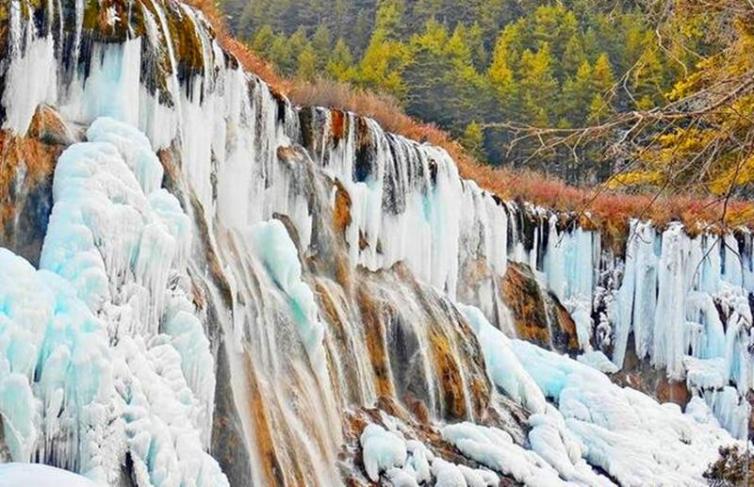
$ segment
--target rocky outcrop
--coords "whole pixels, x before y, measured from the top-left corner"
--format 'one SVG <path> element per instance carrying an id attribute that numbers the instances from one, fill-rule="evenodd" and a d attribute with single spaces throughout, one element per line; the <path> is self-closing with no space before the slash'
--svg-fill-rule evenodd
<path id="1" fill-rule="evenodd" d="M 39 262 L 42 240 L 46 232 L 47 223 L 52 206 L 52 184 L 55 162 L 65 147 L 73 142 L 73 135 L 56 111 L 50 107 L 39 106 L 33 118 L 27 136 L 15 135 L 7 131 L 0 132 L 0 205 L 0 246 L 8 248 L 35 264 Z"/>
<path id="2" fill-rule="evenodd" d="M 511 310 L 516 330 L 517 336 L 547 348 L 551 347 L 552 340 L 544 297 L 536 280 L 530 268 L 524 264 L 510 263 L 503 282 L 502 290 L 505 301 Z"/>

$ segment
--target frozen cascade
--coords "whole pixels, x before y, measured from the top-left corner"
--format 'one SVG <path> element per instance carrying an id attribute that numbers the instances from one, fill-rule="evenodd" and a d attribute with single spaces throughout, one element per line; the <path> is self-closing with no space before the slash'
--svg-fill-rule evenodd
<path id="1" fill-rule="evenodd" d="M 38 270 L 6 250 L 0 256 L 0 413 L 11 460 L 46 462 L 85 474 L 96 482 L 116 484 L 127 457 L 137 485 L 264 485 L 338 485 L 348 477 L 389 479 L 394 485 L 496 485 L 500 474 L 526 483 L 610 485 L 602 470 L 624 483 L 639 485 L 656 476 L 672 483 L 699 483 L 707 461 L 714 461 L 718 445 L 735 442 L 716 424 L 743 438 L 751 411 L 745 395 L 754 385 L 750 299 L 754 284 L 750 234 L 745 229 L 720 239 L 709 233 L 690 237 L 678 223 L 660 230 L 648 222 L 632 222 L 623 257 L 593 232 L 546 210 L 523 203 L 504 202 L 460 177 L 455 163 L 444 150 L 384 132 L 374 121 L 338 110 L 294 107 L 223 51 L 203 15 L 180 2 L 163 0 L 114 1 L 107 28 L 87 23 L 93 2 L 49 3 L 40 7 L 12 0 L 2 98 L 4 132 L 22 137 L 38 122 L 38 105 L 53 107 L 78 140 L 58 158 L 52 189 L 53 204 Z M 573 324 L 579 362 L 522 342 L 509 294 L 511 271 L 516 265 L 531 271 L 552 347 L 561 307 Z M 659 367 L 693 394 L 686 415 L 630 389 L 617 387 L 599 370 L 612 371 L 634 357 Z M 429 438 L 406 426 L 411 413 L 460 450 L 464 457 L 448 458 Z M 635 419 L 647 415 L 670 448 L 637 449 L 648 433 Z M 525 412 L 525 434 L 497 419 L 507 400 Z M 352 459 L 357 448 L 365 454 L 366 477 Z M 30 19 L 34 8 L 43 10 L 39 24 Z M 689 466 L 687 457 L 706 460 Z"/>
<path id="2" fill-rule="evenodd" d="M 54 204 L 39 270 L 6 250 L 0 248 L 0 303 L 3 381 L 2 410 L 12 460 L 45 459 L 104 483 L 115 483 L 125 454 L 132 458 L 136 477 L 153 485 L 175 485 L 190 478 L 195 486 L 227 484 L 215 460 L 205 453 L 214 402 L 214 361 L 202 328 L 179 283 L 168 284 L 169 278 L 180 280 L 186 269 L 177 250 L 191 235 L 187 220 L 174 197 L 145 179 L 141 184 L 154 190 L 147 198 L 130 168 L 141 168 L 141 174 L 154 175 L 160 167 L 147 140 L 131 127 L 110 119 L 97 119 L 90 128 L 90 138 L 117 142 L 92 141 L 71 146 L 57 162 L 53 192 Z M 166 335 L 159 332 L 160 317 L 167 317 Z M 169 294 L 173 295 L 169 312 L 163 299 Z M 125 136 L 131 144 L 117 144 Z M 191 344 L 186 344 L 185 334 L 191 334 Z"/>

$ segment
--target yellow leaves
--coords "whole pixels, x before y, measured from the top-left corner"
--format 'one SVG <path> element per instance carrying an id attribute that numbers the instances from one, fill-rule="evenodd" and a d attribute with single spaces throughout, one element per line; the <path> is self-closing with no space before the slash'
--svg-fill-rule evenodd
<path id="1" fill-rule="evenodd" d="M 386 35 L 382 35 L 379 31 L 376 31 L 360 63 L 359 81 L 369 87 L 375 88 L 379 87 L 396 96 L 401 97 L 407 89 L 400 75 L 408 60 L 407 48 L 400 42 L 388 40 Z"/>
<path id="2" fill-rule="evenodd" d="M 754 182 L 754 156 L 750 156 L 739 163 L 730 163 L 728 167 L 722 168 L 718 174 L 710 180 L 708 186 L 711 193 L 720 196 L 725 195 L 729 192 L 731 187 L 738 187 L 742 185 Z"/>
<path id="3" fill-rule="evenodd" d="M 727 225 L 733 227 L 745 225 L 750 226 L 752 221 L 754 221 L 754 206 L 747 204 L 735 204 L 730 206 L 727 211 L 725 220 Z"/>
<path id="4" fill-rule="evenodd" d="M 610 190 L 617 190 L 628 187 L 645 186 L 658 186 L 662 184 L 664 180 L 664 175 L 661 171 L 655 170 L 640 170 L 636 171 L 630 171 L 621 173 L 616 175 L 608 181 L 607 185 Z"/>
<path id="5" fill-rule="evenodd" d="M 602 95 L 598 93 L 595 93 L 592 99 L 589 109 L 588 122 L 591 123 L 598 123 L 606 118 L 612 111 L 610 106 Z"/>

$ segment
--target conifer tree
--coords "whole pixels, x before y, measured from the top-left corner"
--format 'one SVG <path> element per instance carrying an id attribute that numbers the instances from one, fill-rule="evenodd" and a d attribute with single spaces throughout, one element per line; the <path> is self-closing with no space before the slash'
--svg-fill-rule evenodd
<path id="1" fill-rule="evenodd" d="M 593 71 L 591 66 L 587 60 L 584 60 L 575 75 L 567 80 L 564 84 L 561 96 L 561 101 L 560 105 L 561 109 L 560 119 L 568 123 L 561 123 L 561 126 L 578 127 L 583 126 L 586 120 L 594 95 Z"/>
<path id="2" fill-rule="evenodd" d="M 462 145 L 474 156 L 480 159 L 480 160 L 484 158 L 484 134 L 481 125 L 475 121 L 471 121 L 466 127 L 463 133 L 461 140 Z"/>
<path id="3" fill-rule="evenodd" d="M 519 30 L 513 26 L 509 26 L 500 35 L 495 46 L 490 67 L 487 74 L 491 88 L 495 94 L 498 101 L 498 109 L 509 115 L 518 113 L 518 88 L 514 73 L 516 62 L 518 57 L 516 51 L 518 47 Z"/>
<path id="4" fill-rule="evenodd" d="M 238 0 L 220 0 L 236 33 L 247 39 L 252 49 L 275 63 L 281 74 L 309 79 L 323 76 L 396 96 L 410 115 L 436 124 L 465 141 L 478 139 L 477 128 L 489 122 L 507 122 L 540 126 L 579 127 L 603 121 L 613 113 L 656 107 L 666 102 L 675 80 L 697 69 L 698 55 L 706 55 L 714 50 L 707 27 L 708 12 L 682 18 L 673 14 L 664 28 L 663 46 L 658 47 L 655 25 L 650 25 L 643 2 L 627 1 L 572 0 L 552 2 L 537 0 Z M 488 128 L 482 132 L 484 143 L 469 146 L 480 147 L 487 159 L 520 158 L 525 151 L 509 153 L 500 149 L 508 134 Z M 566 175 L 587 175 L 587 164 L 577 170 L 566 169 Z M 579 154 L 587 161 L 600 155 L 592 148 Z M 691 0 L 677 0 L 687 6 Z M 625 76 L 626 83 L 615 84 Z M 553 166 L 560 172 L 564 166 Z"/>
<path id="5" fill-rule="evenodd" d="M 276 38 L 275 34 L 270 25 L 264 24 L 255 34 L 249 44 L 250 48 L 255 52 L 267 57 L 271 57 L 271 47 Z M 274 59 L 278 62 L 277 58 Z"/>
<path id="6" fill-rule="evenodd" d="M 520 97 L 523 108 L 528 117 L 528 121 L 535 126 L 546 127 L 551 125 L 550 111 L 554 106 L 558 91 L 558 85 L 553 73 L 553 62 L 549 45 L 545 41 L 536 53 L 527 49 L 522 56 L 520 72 Z"/>
<path id="7" fill-rule="evenodd" d="M 311 43 L 307 43 L 298 55 L 297 60 L 298 65 L 296 74 L 298 78 L 309 81 L 313 81 L 317 77 L 318 69 L 317 65 L 318 63 L 317 56 Z"/>
<path id="8" fill-rule="evenodd" d="M 326 74 L 333 79 L 340 81 L 348 81 L 354 78 L 356 74 L 353 65 L 353 57 L 349 48 L 346 42 L 343 38 L 339 38 L 335 46 L 326 66 Z"/>

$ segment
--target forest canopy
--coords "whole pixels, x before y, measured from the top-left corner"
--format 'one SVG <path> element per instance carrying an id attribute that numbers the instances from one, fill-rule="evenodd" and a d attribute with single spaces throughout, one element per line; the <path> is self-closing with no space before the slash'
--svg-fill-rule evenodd
<path id="1" fill-rule="evenodd" d="M 752 143 L 754 4 L 751 0 L 460 0 L 221 0 L 232 31 L 287 76 L 308 80 L 327 78 L 393 96 L 409 115 L 437 125 L 462 142 L 468 151 L 488 164 L 532 168 L 580 185 L 608 182 L 613 188 L 675 188 L 722 197 L 744 193 L 754 174 Z"/>

